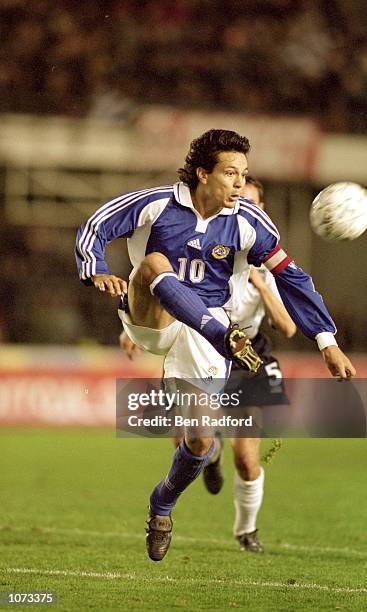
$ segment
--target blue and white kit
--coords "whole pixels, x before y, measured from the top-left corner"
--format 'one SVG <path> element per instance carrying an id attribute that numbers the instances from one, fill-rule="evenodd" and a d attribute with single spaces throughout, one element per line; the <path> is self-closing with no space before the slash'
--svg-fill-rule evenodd
<path id="1" fill-rule="evenodd" d="M 234 209 L 224 208 L 211 218 L 203 219 L 193 205 L 189 188 L 182 181 L 172 185 L 142 190 L 121 195 L 102 206 L 77 232 L 76 256 L 80 279 L 86 284 L 92 284 L 91 277 L 96 274 L 110 274 L 105 258 L 105 246 L 117 237 L 127 237 L 129 257 L 133 266 L 130 280 L 146 255 L 158 251 L 167 257 L 180 281 L 197 293 L 213 315 L 224 324 L 228 325 L 235 300 L 241 300 L 241 281 L 249 263 L 258 267 L 263 264 L 272 272 L 282 301 L 299 329 L 309 338 L 317 341 L 320 349 L 336 343 L 333 336 L 337 330 L 319 295 L 315 290 L 310 276 L 303 272 L 278 245 L 279 237 L 278 231 L 266 213 L 250 201 L 240 197 Z M 133 325 L 127 312 L 119 311 L 126 332 L 135 343 L 146 350 L 165 355 L 165 377 L 198 378 L 212 377 L 226 378 L 228 374 L 228 363 L 202 336 L 178 320 L 163 330 L 155 330 Z"/>

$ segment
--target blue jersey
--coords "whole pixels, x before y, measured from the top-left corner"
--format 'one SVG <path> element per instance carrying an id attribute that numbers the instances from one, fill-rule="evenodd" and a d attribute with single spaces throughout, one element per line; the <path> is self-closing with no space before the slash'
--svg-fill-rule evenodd
<path id="1" fill-rule="evenodd" d="M 278 247 L 279 233 L 269 217 L 259 207 L 241 197 L 233 209 L 224 208 L 217 214 L 204 220 L 193 205 L 189 188 L 182 182 L 171 185 L 128 193 L 114 199 L 102 206 L 77 232 L 76 256 L 80 279 L 87 284 L 91 284 L 91 277 L 96 274 L 110 274 L 105 259 L 105 246 L 115 238 L 126 237 L 134 275 L 144 257 L 151 252 L 160 252 L 167 257 L 180 280 L 199 295 L 207 307 L 228 306 L 237 279 L 241 277 L 249 263 L 259 267 L 263 262 L 278 277 L 283 277 L 278 289 L 285 304 L 295 322 L 309 338 L 314 338 L 317 333 L 328 331 L 335 332 L 335 327 L 309 277 L 298 268 L 289 266 L 291 259 Z"/>

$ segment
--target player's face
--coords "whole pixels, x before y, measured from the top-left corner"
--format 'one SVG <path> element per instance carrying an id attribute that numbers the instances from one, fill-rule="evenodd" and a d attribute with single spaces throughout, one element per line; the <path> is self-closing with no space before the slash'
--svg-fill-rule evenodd
<path id="1" fill-rule="evenodd" d="M 245 197 L 247 199 L 251 200 L 258 206 L 263 209 L 264 209 L 264 205 L 262 201 L 261 203 L 259 192 L 256 186 L 252 184 L 248 183 L 243 188 L 241 192 L 241 195 Z"/>
<path id="2" fill-rule="evenodd" d="M 248 165 L 246 156 L 242 153 L 229 151 L 231 152 L 222 152 L 218 154 L 218 160 L 210 174 L 204 171 L 202 176 L 206 199 L 209 201 L 211 206 L 215 206 L 229 208 L 234 208 L 245 184 L 245 178 L 248 172 Z"/>

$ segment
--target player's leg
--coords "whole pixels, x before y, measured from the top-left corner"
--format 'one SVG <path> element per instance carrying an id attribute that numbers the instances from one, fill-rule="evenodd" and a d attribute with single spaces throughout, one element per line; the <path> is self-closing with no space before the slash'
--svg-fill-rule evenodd
<path id="1" fill-rule="evenodd" d="M 159 299 L 152 293 L 150 285 L 158 275 L 165 273 L 174 274 L 172 267 L 168 259 L 163 255 L 159 253 L 151 253 L 145 257 L 136 273 L 129 283 L 128 290 L 128 307 L 131 320 L 133 324 L 154 329 L 163 329 L 172 323 L 177 317 L 172 316 L 160 303 Z"/>
<path id="2" fill-rule="evenodd" d="M 240 544 L 241 550 L 252 552 L 263 552 L 263 548 L 257 536 L 256 522 L 258 513 L 262 503 L 264 487 L 264 471 L 260 464 L 260 439 L 256 438 L 235 438 L 231 440 L 236 471 L 234 478 L 234 501 L 235 511 L 234 534 Z"/>
<path id="3" fill-rule="evenodd" d="M 172 438 L 172 442 L 174 446 L 175 449 L 180 445 L 184 438 L 176 436 Z"/>
<path id="4" fill-rule="evenodd" d="M 150 515 L 147 532 L 147 547 L 150 558 L 159 562 L 167 552 L 171 539 L 172 523 L 170 515 L 180 495 L 199 475 L 209 460 L 216 447 L 212 433 L 194 425 L 185 431 L 185 438 L 177 447 L 171 466 L 166 477 L 157 484 L 150 497 Z M 186 397 L 186 404 L 179 403 L 177 407 L 181 409 L 185 417 L 200 417 L 195 421 L 199 423 L 202 410 L 200 401 L 191 401 L 192 395 L 198 400 L 203 394 L 217 392 L 223 385 L 228 372 L 228 363 L 213 347 L 210 343 L 187 325 L 183 325 L 165 359 L 164 372 L 166 388 L 173 392 L 180 391 L 179 397 Z M 217 317 L 227 320 L 225 313 L 220 308 Z M 215 369 L 216 374 L 210 383 L 207 378 Z M 207 400 L 205 406 L 211 405 Z"/>
<path id="5" fill-rule="evenodd" d="M 154 252 L 145 257 L 129 285 L 128 300 L 129 313 L 132 324 L 158 330 L 164 329 L 175 320 L 181 321 L 196 331 L 210 342 L 213 347 L 224 357 L 228 357 L 228 349 L 225 345 L 225 340 L 229 327 L 224 325 L 214 317 L 197 294 L 180 282 L 169 261 L 163 254 Z M 247 342 L 244 334 L 239 336 L 229 351 L 235 353 L 244 349 Z"/>
<path id="6" fill-rule="evenodd" d="M 212 438 L 189 437 L 185 434 L 185 438 L 176 448 L 171 466 L 166 477 L 157 484 L 150 495 L 150 514 L 147 531 L 147 549 L 150 558 L 155 561 L 159 561 L 163 559 L 169 547 L 172 535 L 172 526 L 171 513 L 181 493 L 199 476 L 214 450 L 215 444 Z"/>
<path id="7" fill-rule="evenodd" d="M 148 521 L 147 538 L 147 548 L 149 556 L 152 560 L 159 561 L 164 557 L 170 544 L 172 527 L 171 514 L 179 497 L 185 490 L 200 474 L 215 449 L 215 444 L 210 432 L 194 425 L 185 429 L 184 440 L 175 439 L 176 447 L 171 465 L 167 474 L 154 488 L 150 496 L 150 517 Z M 197 400 L 203 395 L 203 390 L 184 380 L 175 380 L 173 388 L 180 392 L 180 397 L 187 397 L 187 403 L 180 405 L 180 409 L 185 417 L 193 420 L 193 416 L 198 417 L 201 411 Z M 181 337 L 183 354 L 185 349 L 183 339 Z"/>
<path id="8" fill-rule="evenodd" d="M 221 490 L 224 483 L 224 479 L 222 467 L 222 460 L 223 440 L 220 434 L 215 436 L 215 440 L 216 446 L 210 458 L 203 471 L 203 475 L 204 483 L 208 492 L 214 495 L 218 494 Z"/>
<path id="9" fill-rule="evenodd" d="M 158 514 L 162 516 L 166 516 L 170 514 L 174 507 L 178 498 L 191 482 L 193 482 L 201 472 L 205 464 L 209 459 L 215 447 L 212 438 L 191 437 L 185 436 L 184 440 L 178 445 L 174 454 L 172 464 L 166 477 L 157 484 L 150 497 L 150 507 L 153 514 Z"/>

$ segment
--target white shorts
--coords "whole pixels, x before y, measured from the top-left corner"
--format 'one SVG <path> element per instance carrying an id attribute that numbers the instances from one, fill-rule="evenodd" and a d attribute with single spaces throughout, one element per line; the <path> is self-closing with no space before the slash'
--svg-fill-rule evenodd
<path id="1" fill-rule="evenodd" d="M 177 378 L 186 380 L 201 379 L 206 385 L 213 379 L 227 380 L 230 372 L 230 362 L 220 355 L 210 343 L 196 331 L 179 321 L 175 321 L 167 327 L 161 330 L 157 330 L 132 324 L 129 315 L 122 310 L 118 310 L 119 316 L 130 339 L 142 349 L 155 354 L 165 355 L 164 366 L 164 378 Z M 224 325 L 228 327 L 229 319 L 223 308 L 210 308 L 209 310 L 214 317 Z"/>

